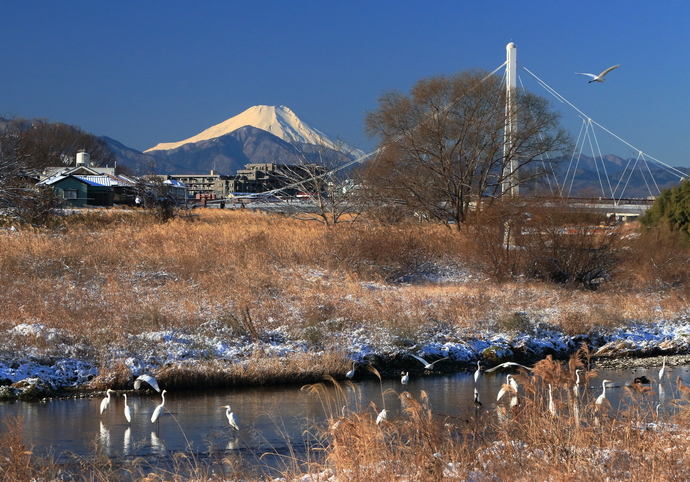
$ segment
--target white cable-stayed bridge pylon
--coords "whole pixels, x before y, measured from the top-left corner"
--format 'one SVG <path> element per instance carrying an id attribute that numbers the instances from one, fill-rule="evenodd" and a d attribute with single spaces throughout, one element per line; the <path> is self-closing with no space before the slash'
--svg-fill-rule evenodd
<path id="1" fill-rule="evenodd" d="M 650 196 L 657 196 L 661 190 L 652 171 L 652 166 L 659 168 L 674 176 L 677 176 L 680 180 L 688 178 L 688 174 L 644 152 L 597 122 L 569 101 L 562 95 L 526 67 L 520 66 L 535 79 L 540 86 L 561 103 L 566 105 L 573 109 L 581 119 L 582 123 L 572 155 L 567 164 L 567 168 L 561 180 L 558 179 L 557 173 L 553 173 L 553 180 L 556 185 L 559 196 L 566 198 L 572 195 L 578 169 L 585 151 L 589 152 L 592 157 L 602 198 L 613 200 L 614 204 L 624 199 L 625 192 L 634 174 L 638 173 L 642 178 L 648 190 Z M 607 169 L 596 132 L 596 127 L 623 145 L 636 155 L 635 161 L 629 157 L 614 186 Z"/>

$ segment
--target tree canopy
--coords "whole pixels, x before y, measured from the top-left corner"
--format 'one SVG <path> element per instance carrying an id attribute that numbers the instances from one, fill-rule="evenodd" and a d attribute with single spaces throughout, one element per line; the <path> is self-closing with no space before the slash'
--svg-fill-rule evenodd
<path id="1" fill-rule="evenodd" d="M 685 179 L 678 185 L 669 189 L 664 189 L 656 199 L 651 207 L 640 219 L 641 224 L 648 227 L 652 226 L 665 225 L 672 230 L 682 232 L 690 241 L 690 180 Z"/>
<path id="2" fill-rule="evenodd" d="M 438 76 L 418 81 L 408 94 L 392 91 L 381 96 L 376 110 L 366 116 L 366 127 L 369 134 L 379 138 L 379 155 L 363 169 L 363 184 L 383 202 L 404 206 L 408 211 L 444 222 L 454 222 L 460 227 L 465 221 L 472 205 L 479 209 L 482 202 L 503 196 L 501 185 L 507 181 L 522 185 L 541 177 L 548 171 L 553 160 L 565 154 L 571 145 L 569 137 L 559 126 L 560 114 L 550 110 L 546 100 L 532 94 L 515 92 L 514 112 L 508 112 L 506 105 L 506 92 L 499 79 L 481 71 L 468 71 L 450 76 Z M 517 126 L 510 148 L 505 150 L 504 130 L 506 115 L 515 115 Z M 510 165 L 518 167 L 511 172 Z"/>

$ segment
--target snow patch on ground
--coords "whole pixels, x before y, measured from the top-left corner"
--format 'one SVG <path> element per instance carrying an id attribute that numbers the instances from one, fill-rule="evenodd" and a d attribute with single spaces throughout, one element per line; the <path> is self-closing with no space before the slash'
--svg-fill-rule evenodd
<path id="1" fill-rule="evenodd" d="M 327 335 L 330 345 L 336 346 L 354 361 L 365 363 L 373 359 L 406 360 L 413 354 L 431 360 L 446 357 L 462 366 L 469 366 L 478 360 L 492 356 L 502 360 L 516 352 L 541 357 L 551 353 L 570 353 L 579 347 L 580 341 L 555 330 L 541 325 L 529 333 L 497 333 L 482 331 L 470 334 L 448 328 L 433 330 L 411 344 L 383 329 L 347 329 Z M 321 349 L 307 343 L 286 326 L 264 333 L 261 340 L 253 340 L 245 336 L 239 336 L 226 326 L 208 323 L 196 333 L 174 330 L 150 332 L 130 337 L 130 352 L 113 349 L 105 358 L 124 360 L 134 376 L 153 372 L 166 364 L 214 359 L 240 363 L 246 361 L 258 350 L 280 358 L 302 352 L 317 352 Z M 37 378 L 56 389 L 63 387 L 78 387 L 85 384 L 99 373 L 98 364 L 103 358 L 75 346 L 72 334 L 46 328 L 40 323 L 18 325 L 7 330 L 0 342 L 0 383 L 5 385 L 29 378 Z M 645 354 L 657 351 L 681 353 L 690 351 L 690 322 L 685 318 L 675 321 L 664 321 L 653 324 L 636 324 L 599 335 L 600 345 L 593 347 L 597 356 L 623 356 Z M 44 352 L 36 348 L 17 349 L 25 338 L 41 338 L 49 348 Z"/>

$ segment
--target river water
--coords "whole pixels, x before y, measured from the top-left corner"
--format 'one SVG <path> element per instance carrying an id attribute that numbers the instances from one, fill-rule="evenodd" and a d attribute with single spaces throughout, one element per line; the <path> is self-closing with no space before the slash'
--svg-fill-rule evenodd
<path id="1" fill-rule="evenodd" d="M 401 404 L 396 394 L 406 390 L 419 399 L 423 390 L 428 396 L 432 411 L 436 414 L 464 419 L 472 416 L 475 409 L 473 403 L 474 380 L 472 372 L 438 376 L 412 376 L 408 385 L 403 387 L 398 379 L 381 382 L 377 379 L 355 380 L 356 390 L 345 386 L 341 393 L 330 387 L 328 397 L 320 391 L 303 390 L 298 386 L 276 386 L 257 388 L 172 392 L 166 394 L 165 411 L 158 424 L 150 423 L 151 413 L 161 401 L 159 393 L 139 391 L 128 394 L 128 403 L 132 411 L 132 420 L 129 424 L 124 417 L 125 399 L 121 396 L 113 396 L 109 407 L 103 415 L 98 414 L 101 398 L 81 398 L 30 403 L 26 402 L 0 403 L 0 418 L 19 416 L 23 418 L 24 436 L 36 455 L 50 455 L 63 462 L 72 456 L 89 457 L 98 452 L 113 458 L 143 457 L 150 461 L 165 460 L 175 453 L 190 451 L 202 457 L 217 455 L 227 458 L 237 457 L 245 464 L 256 464 L 280 469 L 282 463 L 292 455 L 303 456 L 308 445 L 315 443 L 315 425 L 323 422 L 328 415 L 339 416 L 342 410 L 369 410 L 374 415 L 373 401 L 379 411 L 385 406 L 390 412 L 389 419 L 401 416 Z M 642 375 L 658 380 L 658 367 L 648 369 L 600 370 L 584 392 L 595 398 L 601 393 L 601 380 L 608 379 L 613 382 L 607 394 L 613 408 L 618 407 L 623 385 Z M 486 408 L 491 408 L 505 379 L 505 373 L 483 375 L 478 385 L 480 399 Z M 685 367 L 668 368 L 669 377 L 665 383 L 664 412 L 673 410 L 670 402 L 676 395 L 673 389 L 677 376 L 690 385 L 690 370 Z M 229 426 L 223 406 L 229 404 L 240 419 L 239 433 Z"/>

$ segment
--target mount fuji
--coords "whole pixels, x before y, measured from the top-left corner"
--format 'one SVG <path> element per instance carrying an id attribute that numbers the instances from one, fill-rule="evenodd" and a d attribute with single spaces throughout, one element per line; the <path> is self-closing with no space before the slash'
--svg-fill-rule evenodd
<path id="1" fill-rule="evenodd" d="M 325 148 L 337 155 L 352 159 L 363 156 L 363 152 L 332 140 L 320 131 L 309 126 L 298 118 L 288 107 L 259 105 L 249 108 L 240 114 L 182 141 L 161 143 L 141 153 L 116 145 L 110 139 L 104 138 L 115 151 L 118 163 L 129 167 L 138 173 L 143 173 L 141 161 L 146 158 L 146 168 L 162 174 L 199 174 L 213 170 L 223 174 L 233 175 L 246 164 L 275 162 L 289 164 L 302 155 L 312 159 Z"/>

